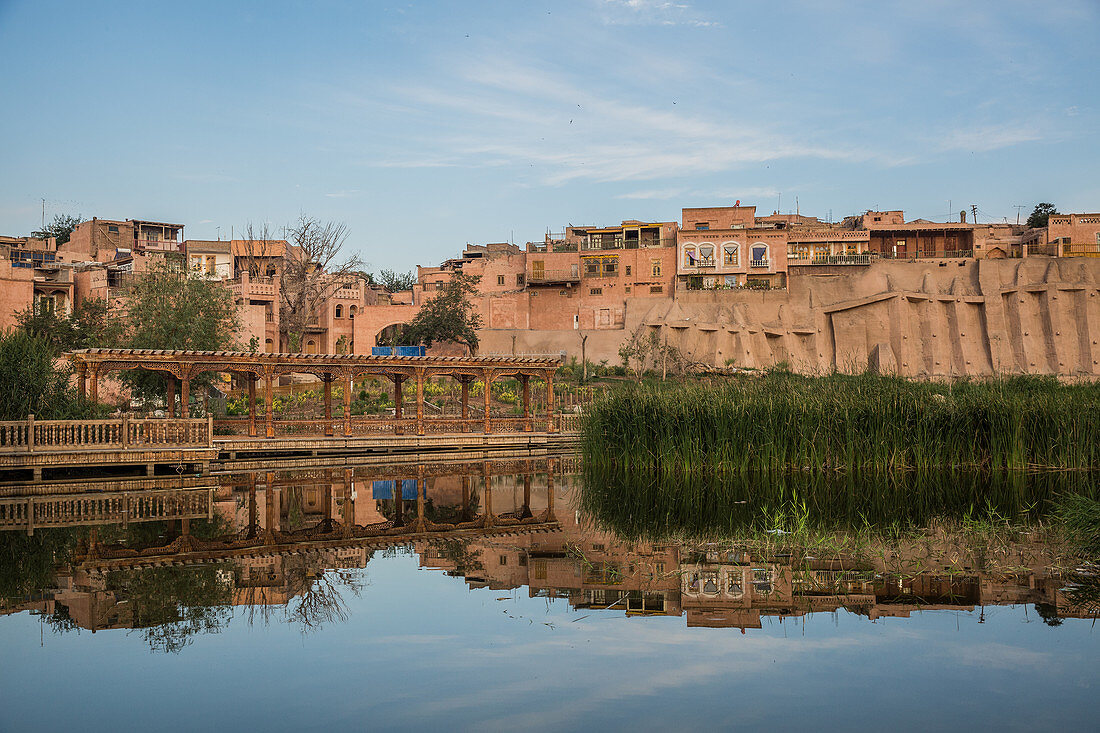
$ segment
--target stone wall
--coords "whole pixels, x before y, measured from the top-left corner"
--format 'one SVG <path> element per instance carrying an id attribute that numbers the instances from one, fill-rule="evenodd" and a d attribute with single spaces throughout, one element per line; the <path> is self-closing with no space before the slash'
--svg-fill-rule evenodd
<path id="1" fill-rule="evenodd" d="M 1020 373 L 1100 377 L 1100 259 L 1032 257 L 1027 259 L 884 262 L 849 272 L 793 277 L 787 291 L 721 290 L 677 293 L 675 300 L 628 299 L 622 330 L 592 332 L 586 346 L 589 360 L 619 363 L 618 348 L 633 332 L 651 330 L 678 347 L 692 361 L 721 366 L 766 367 L 782 362 L 803 373 L 858 372 L 871 369 L 924 378 Z M 481 333 L 485 350 L 509 352 L 515 335 L 517 352 L 564 352 L 579 359 L 582 330 L 542 331 L 487 329 Z"/>

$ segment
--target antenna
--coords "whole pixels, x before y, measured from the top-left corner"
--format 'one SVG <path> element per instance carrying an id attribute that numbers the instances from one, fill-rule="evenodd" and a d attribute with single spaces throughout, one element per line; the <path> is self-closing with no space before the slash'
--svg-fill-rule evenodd
<path id="1" fill-rule="evenodd" d="M 42 216 L 41 214 L 42 220 L 41 227 L 43 231 L 44 229 L 44 219 L 45 199 L 43 198 L 41 199 L 42 203 Z"/>

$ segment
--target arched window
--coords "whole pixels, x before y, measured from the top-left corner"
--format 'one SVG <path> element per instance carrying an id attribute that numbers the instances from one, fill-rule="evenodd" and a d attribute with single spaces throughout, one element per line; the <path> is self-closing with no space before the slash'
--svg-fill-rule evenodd
<path id="1" fill-rule="evenodd" d="M 739 243 L 735 242 L 728 242 L 723 244 L 723 261 L 725 265 L 730 265 L 735 266 L 739 264 Z"/>
<path id="2" fill-rule="evenodd" d="M 752 266 L 757 267 L 766 267 L 768 260 L 768 246 L 761 242 L 752 244 L 751 253 Z"/>
<path id="3" fill-rule="evenodd" d="M 354 318 L 356 316 L 357 312 L 357 306 L 353 305 L 351 305 L 349 309 L 349 316 L 350 318 Z"/>
<path id="4" fill-rule="evenodd" d="M 339 304 L 335 306 L 335 318 L 343 318 L 343 306 Z"/>
<path id="5" fill-rule="evenodd" d="M 683 262 L 685 267 L 694 267 L 697 265 L 695 245 L 687 245 L 684 249 L 684 258 Z"/>
<path id="6" fill-rule="evenodd" d="M 317 345 L 315 340 L 309 339 L 306 343 L 306 354 L 317 354 Z"/>
<path id="7" fill-rule="evenodd" d="M 265 339 L 265 351 L 268 353 L 274 353 L 274 343 L 272 339 L 268 338 L 269 339 Z"/>
<path id="8" fill-rule="evenodd" d="M 699 246 L 699 264 L 702 266 L 712 266 L 715 264 L 714 257 L 714 244 L 706 243 Z"/>

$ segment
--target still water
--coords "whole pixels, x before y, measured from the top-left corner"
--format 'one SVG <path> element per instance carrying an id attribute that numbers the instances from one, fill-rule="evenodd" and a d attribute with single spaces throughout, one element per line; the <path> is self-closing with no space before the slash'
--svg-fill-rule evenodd
<path id="1" fill-rule="evenodd" d="M 893 729 L 1095 729 L 1100 708 L 1095 594 L 1082 593 L 1081 560 L 1068 553 L 1041 524 L 1008 530 L 965 523 L 797 542 L 766 530 L 705 540 L 623 539 L 581 512 L 582 486 L 571 458 L 474 463 L 340 466 L 203 478 L 153 478 L 0 488 L 1 730 L 390 729 L 643 729 L 741 727 L 786 730 L 886 727 Z"/>

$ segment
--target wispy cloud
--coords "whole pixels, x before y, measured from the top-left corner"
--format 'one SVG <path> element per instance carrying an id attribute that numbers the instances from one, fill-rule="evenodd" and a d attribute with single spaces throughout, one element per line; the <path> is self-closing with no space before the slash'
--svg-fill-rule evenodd
<path id="1" fill-rule="evenodd" d="M 703 16 L 691 4 L 684 2 L 673 2 L 666 0 L 598 0 L 604 22 L 610 25 L 625 25 L 630 24 L 672 26 L 682 25 L 700 28 L 722 26 L 718 21 Z"/>
<path id="2" fill-rule="evenodd" d="M 957 129 L 949 131 L 940 139 L 939 149 L 943 151 L 959 151 L 986 152 L 1043 139 L 1037 127 L 1030 123 L 1006 123 Z"/>
<path id="3" fill-rule="evenodd" d="M 341 190 L 333 192 L 329 192 L 324 194 L 325 197 L 330 198 L 343 199 L 356 197 L 361 192 L 357 189 L 350 189 L 348 190 Z"/>

